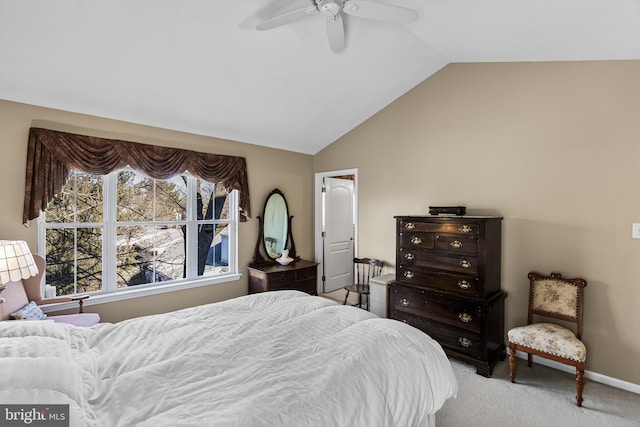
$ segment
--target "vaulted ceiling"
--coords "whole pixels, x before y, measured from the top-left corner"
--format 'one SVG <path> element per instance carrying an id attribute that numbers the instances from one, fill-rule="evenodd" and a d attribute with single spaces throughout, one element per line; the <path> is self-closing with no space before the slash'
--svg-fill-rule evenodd
<path id="1" fill-rule="evenodd" d="M 346 48 L 337 54 L 329 49 L 323 16 L 318 14 L 263 32 L 253 28 L 277 8 L 293 8 L 310 6 L 311 0 L 0 0 L 0 99 L 9 100 L 170 129 L 312 154 L 335 141 L 447 64 L 457 62 L 554 61 L 640 59 L 640 0 L 377 0 L 384 3 L 415 9 L 420 13 L 416 21 L 403 25 L 345 16 Z"/>

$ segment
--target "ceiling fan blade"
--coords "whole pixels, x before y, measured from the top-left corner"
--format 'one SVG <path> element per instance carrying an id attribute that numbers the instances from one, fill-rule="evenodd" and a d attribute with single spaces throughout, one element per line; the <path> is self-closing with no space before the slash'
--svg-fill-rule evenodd
<path id="1" fill-rule="evenodd" d="M 298 20 L 310 15 L 314 14 L 318 12 L 315 7 L 305 7 L 305 8 L 292 11 L 270 18 L 255 26 L 256 30 L 266 30 Z"/>
<path id="2" fill-rule="evenodd" d="M 333 52 L 337 53 L 343 50 L 345 45 L 344 30 L 344 26 L 342 18 L 340 14 L 338 14 L 335 20 L 326 19 L 326 29 L 330 47 Z"/>
<path id="3" fill-rule="evenodd" d="M 343 9 L 345 13 L 355 16 L 368 19 L 381 21 L 399 23 L 403 24 L 410 23 L 418 17 L 418 12 L 412 9 L 365 0 L 360 0 L 356 1 L 350 0 L 346 0 Z"/>

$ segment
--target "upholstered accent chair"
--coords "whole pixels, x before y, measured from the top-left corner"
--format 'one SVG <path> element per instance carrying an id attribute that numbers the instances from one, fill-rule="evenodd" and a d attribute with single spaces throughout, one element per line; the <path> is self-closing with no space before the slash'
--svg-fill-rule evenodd
<path id="1" fill-rule="evenodd" d="M 38 270 L 38 274 L 27 279 L 22 279 L 16 282 L 9 282 L 4 285 L 4 289 L 0 289 L 0 320 L 11 320 L 17 313 L 24 312 L 25 316 L 19 318 L 28 319 L 42 319 L 46 318 L 58 322 L 73 324 L 77 326 L 92 326 L 100 322 L 100 316 L 96 313 L 83 313 L 83 302 L 90 295 L 60 296 L 62 297 L 43 298 L 40 285 L 41 279 L 45 271 L 46 265 L 45 259 L 37 254 L 32 254 Z M 79 305 L 79 309 L 77 314 L 49 316 L 44 315 L 39 307 L 48 304 L 66 302 L 72 301 L 77 301 Z"/>
<path id="2" fill-rule="evenodd" d="M 516 351 L 526 352 L 528 357 L 528 367 L 532 367 L 532 356 L 534 355 L 570 365 L 576 367 L 576 375 L 575 380 L 577 393 L 576 397 L 577 405 L 582 406 L 583 398 L 585 359 L 586 361 L 586 347 L 581 340 L 582 336 L 584 291 L 587 284 L 585 280 L 580 278 L 568 279 L 562 277 L 560 273 L 552 273 L 549 277 L 531 271 L 528 275 L 529 281 L 529 296 L 527 325 L 511 329 L 508 333 L 509 347 L 510 351 L 509 362 L 511 383 L 515 382 L 516 360 Z M 540 317 L 561 321 L 568 326 L 574 324 L 575 331 L 557 323 L 538 322 Z"/>
<path id="3" fill-rule="evenodd" d="M 369 310 L 369 303 L 370 293 L 369 280 L 374 277 L 380 276 L 383 268 L 383 261 L 377 259 L 365 258 L 354 258 L 354 262 L 355 282 L 345 287 L 346 292 L 344 302 L 345 306 L 346 305 L 350 292 L 358 293 L 358 301 L 356 305 L 361 308 L 363 307 L 363 296 L 366 301 L 366 309 Z"/>

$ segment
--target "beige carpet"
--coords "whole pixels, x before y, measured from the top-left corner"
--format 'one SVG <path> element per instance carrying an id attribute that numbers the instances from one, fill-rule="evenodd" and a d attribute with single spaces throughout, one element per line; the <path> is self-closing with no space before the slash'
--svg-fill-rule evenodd
<path id="1" fill-rule="evenodd" d="M 451 360 L 459 385 L 458 399 L 450 399 L 436 415 L 436 426 L 441 427 L 500 427 L 505 426 L 530 427 L 615 427 L 640 426 L 640 395 L 618 389 L 587 379 L 583 395 L 584 401 L 581 409 L 575 405 L 575 384 L 573 375 L 535 363 L 531 369 L 526 366 L 526 360 L 518 359 L 515 384 L 510 382 L 508 364 L 506 360 L 498 363 L 491 378 L 487 379 L 475 373 L 475 367 L 453 359 Z"/>

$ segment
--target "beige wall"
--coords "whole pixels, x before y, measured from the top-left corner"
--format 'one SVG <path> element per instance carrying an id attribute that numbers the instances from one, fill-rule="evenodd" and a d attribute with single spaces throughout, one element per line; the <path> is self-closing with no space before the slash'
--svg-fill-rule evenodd
<path id="1" fill-rule="evenodd" d="M 631 239 L 631 223 L 640 222 L 640 62 L 451 64 L 314 157 L 315 172 L 359 168 L 360 256 L 377 256 L 395 265 L 394 215 L 427 213 L 428 205 L 465 205 L 470 213 L 504 215 L 502 285 L 508 296 L 506 303 L 506 328 L 526 322 L 527 272 L 534 270 L 545 273 L 557 270 L 568 277 L 577 276 L 587 279 L 584 340 L 588 348 L 587 369 L 640 385 L 640 307 L 640 240 Z"/>
<path id="2" fill-rule="evenodd" d="M 0 201 L 0 239 L 17 239 L 27 241 L 33 252 L 37 250 L 37 224 L 25 229 L 21 224 L 24 195 L 24 184 L 28 131 L 31 126 L 121 139 L 144 143 L 169 146 L 192 150 L 245 157 L 247 161 L 252 213 L 252 218 L 261 213 L 267 194 L 276 187 L 285 193 L 291 214 L 295 216 L 292 227 L 298 254 L 307 259 L 313 259 L 313 203 L 312 156 L 231 141 L 205 137 L 189 134 L 32 106 L 0 100 Z M 162 312 L 205 303 L 218 301 L 247 294 L 246 266 L 250 261 L 253 254 L 258 228 L 257 220 L 252 219 L 239 225 L 239 269 L 243 276 L 241 280 L 220 284 L 119 302 L 91 306 L 86 310 L 100 312 L 103 321 L 112 322 L 140 315 Z"/>

